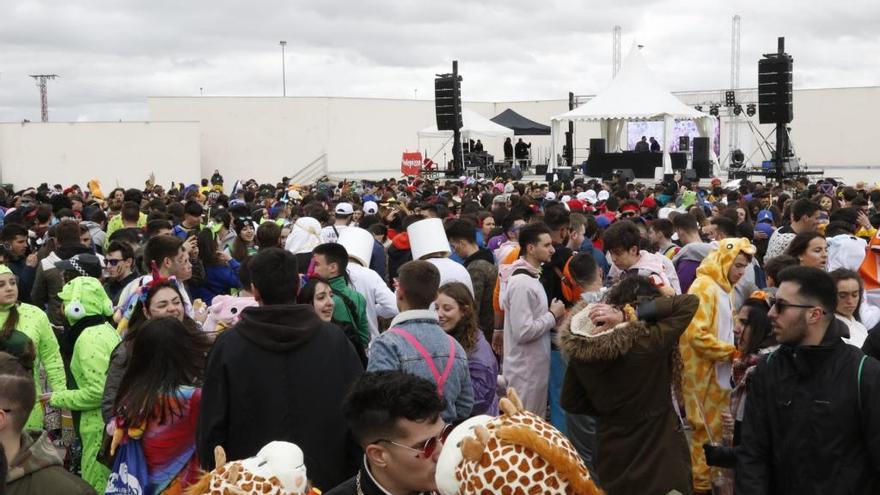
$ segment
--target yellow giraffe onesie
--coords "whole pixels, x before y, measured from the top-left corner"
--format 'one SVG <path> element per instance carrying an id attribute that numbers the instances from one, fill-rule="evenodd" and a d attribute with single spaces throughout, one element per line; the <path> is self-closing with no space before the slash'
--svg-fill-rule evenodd
<path id="1" fill-rule="evenodd" d="M 753 256 L 756 248 L 745 238 L 730 238 L 719 241 L 719 247 L 706 257 L 697 270 L 697 276 L 688 292 L 699 297 L 700 305 L 692 321 L 680 339 L 680 351 L 684 367 L 682 388 L 687 416 L 693 430 L 690 447 L 694 487 L 695 491 L 711 491 L 710 470 L 706 463 L 702 446 L 711 437 L 715 442 L 722 439 L 722 424 L 721 413 L 729 408 L 731 363 L 736 352 L 733 337 L 732 285 L 728 279 L 728 273 L 737 255 L 742 253 Z"/>

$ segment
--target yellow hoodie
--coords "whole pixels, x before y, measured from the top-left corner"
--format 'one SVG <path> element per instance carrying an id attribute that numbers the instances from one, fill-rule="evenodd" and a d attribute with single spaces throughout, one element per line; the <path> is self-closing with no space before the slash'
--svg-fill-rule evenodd
<path id="1" fill-rule="evenodd" d="M 680 340 L 680 350 L 684 367 L 682 388 L 688 418 L 694 430 L 691 442 L 691 455 L 695 490 L 711 490 L 710 473 L 705 461 L 702 445 L 711 439 L 720 443 L 722 435 L 722 424 L 721 413 L 729 410 L 730 396 L 730 365 L 737 350 L 733 343 L 733 330 L 732 285 L 728 279 L 728 273 L 736 258 L 741 252 L 753 256 L 756 248 L 745 238 L 729 238 L 719 241 L 719 246 L 704 259 L 696 272 L 697 276 L 688 292 L 699 297 L 700 304 L 696 314 Z"/>

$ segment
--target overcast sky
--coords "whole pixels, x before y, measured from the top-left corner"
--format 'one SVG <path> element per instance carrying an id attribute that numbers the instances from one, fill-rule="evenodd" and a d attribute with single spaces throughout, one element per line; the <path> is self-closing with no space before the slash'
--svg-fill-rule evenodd
<path id="1" fill-rule="evenodd" d="M 735 13 L 742 16 L 742 87 L 754 87 L 759 55 L 776 50 L 776 36 L 786 35 L 786 48 L 795 58 L 795 88 L 880 85 L 880 0 L 817 1 L 813 0 L 678 1 L 426 0 L 211 0 L 1 0 L 0 5 L 0 121 L 39 120 L 39 92 L 29 74 L 53 73 L 62 76 L 49 84 L 50 119 L 54 121 L 148 119 L 146 96 L 247 95 L 281 95 L 281 40 L 286 40 L 287 95 L 411 98 L 432 99 L 434 72 L 449 72 L 452 59 L 459 59 L 465 100 L 486 101 L 564 99 L 569 91 L 590 95 L 607 85 L 611 77 L 612 26 L 622 26 L 624 55 L 635 39 L 645 46 L 643 53 L 663 84 L 671 90 L 720 89 L 729 86 L 731 19 Z"/>

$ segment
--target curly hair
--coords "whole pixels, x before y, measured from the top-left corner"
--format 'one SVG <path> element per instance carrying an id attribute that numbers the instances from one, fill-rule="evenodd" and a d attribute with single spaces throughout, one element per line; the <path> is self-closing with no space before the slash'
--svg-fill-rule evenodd
<path id="1" fill-rule="evenodd" d="M 438 295 L 443 294 L 454 300 L 458 305 L 463 316 L 450 334 L 454 339 L 460 343 L 466 352 L 471 353 L 476 347 L 480 330 L 477 321 L 474 299 L 467 287 L 462 282 L 451 282 L 441 286 L 438 290 Z"/>

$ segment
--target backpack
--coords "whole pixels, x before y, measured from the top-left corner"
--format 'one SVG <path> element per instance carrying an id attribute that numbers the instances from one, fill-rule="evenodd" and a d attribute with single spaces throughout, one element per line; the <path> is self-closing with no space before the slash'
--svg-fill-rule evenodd
<path id="1" fill-rule="evenodd" d="M 364 345 L 360 342 L 359 331 L 356 325 L 352 322 L 341 322 L 333 320 L 333 323 L 340 327 L 343 331 L 348 339 L 352 344 L 365 369 L 367 365 L 367 357 Z M 358 315 L 355 304 L 349 297 L 342 293 L 334 290 L 334 295 L 336 295 L 342 300 L 353 320 L 357 319 Z"/>

